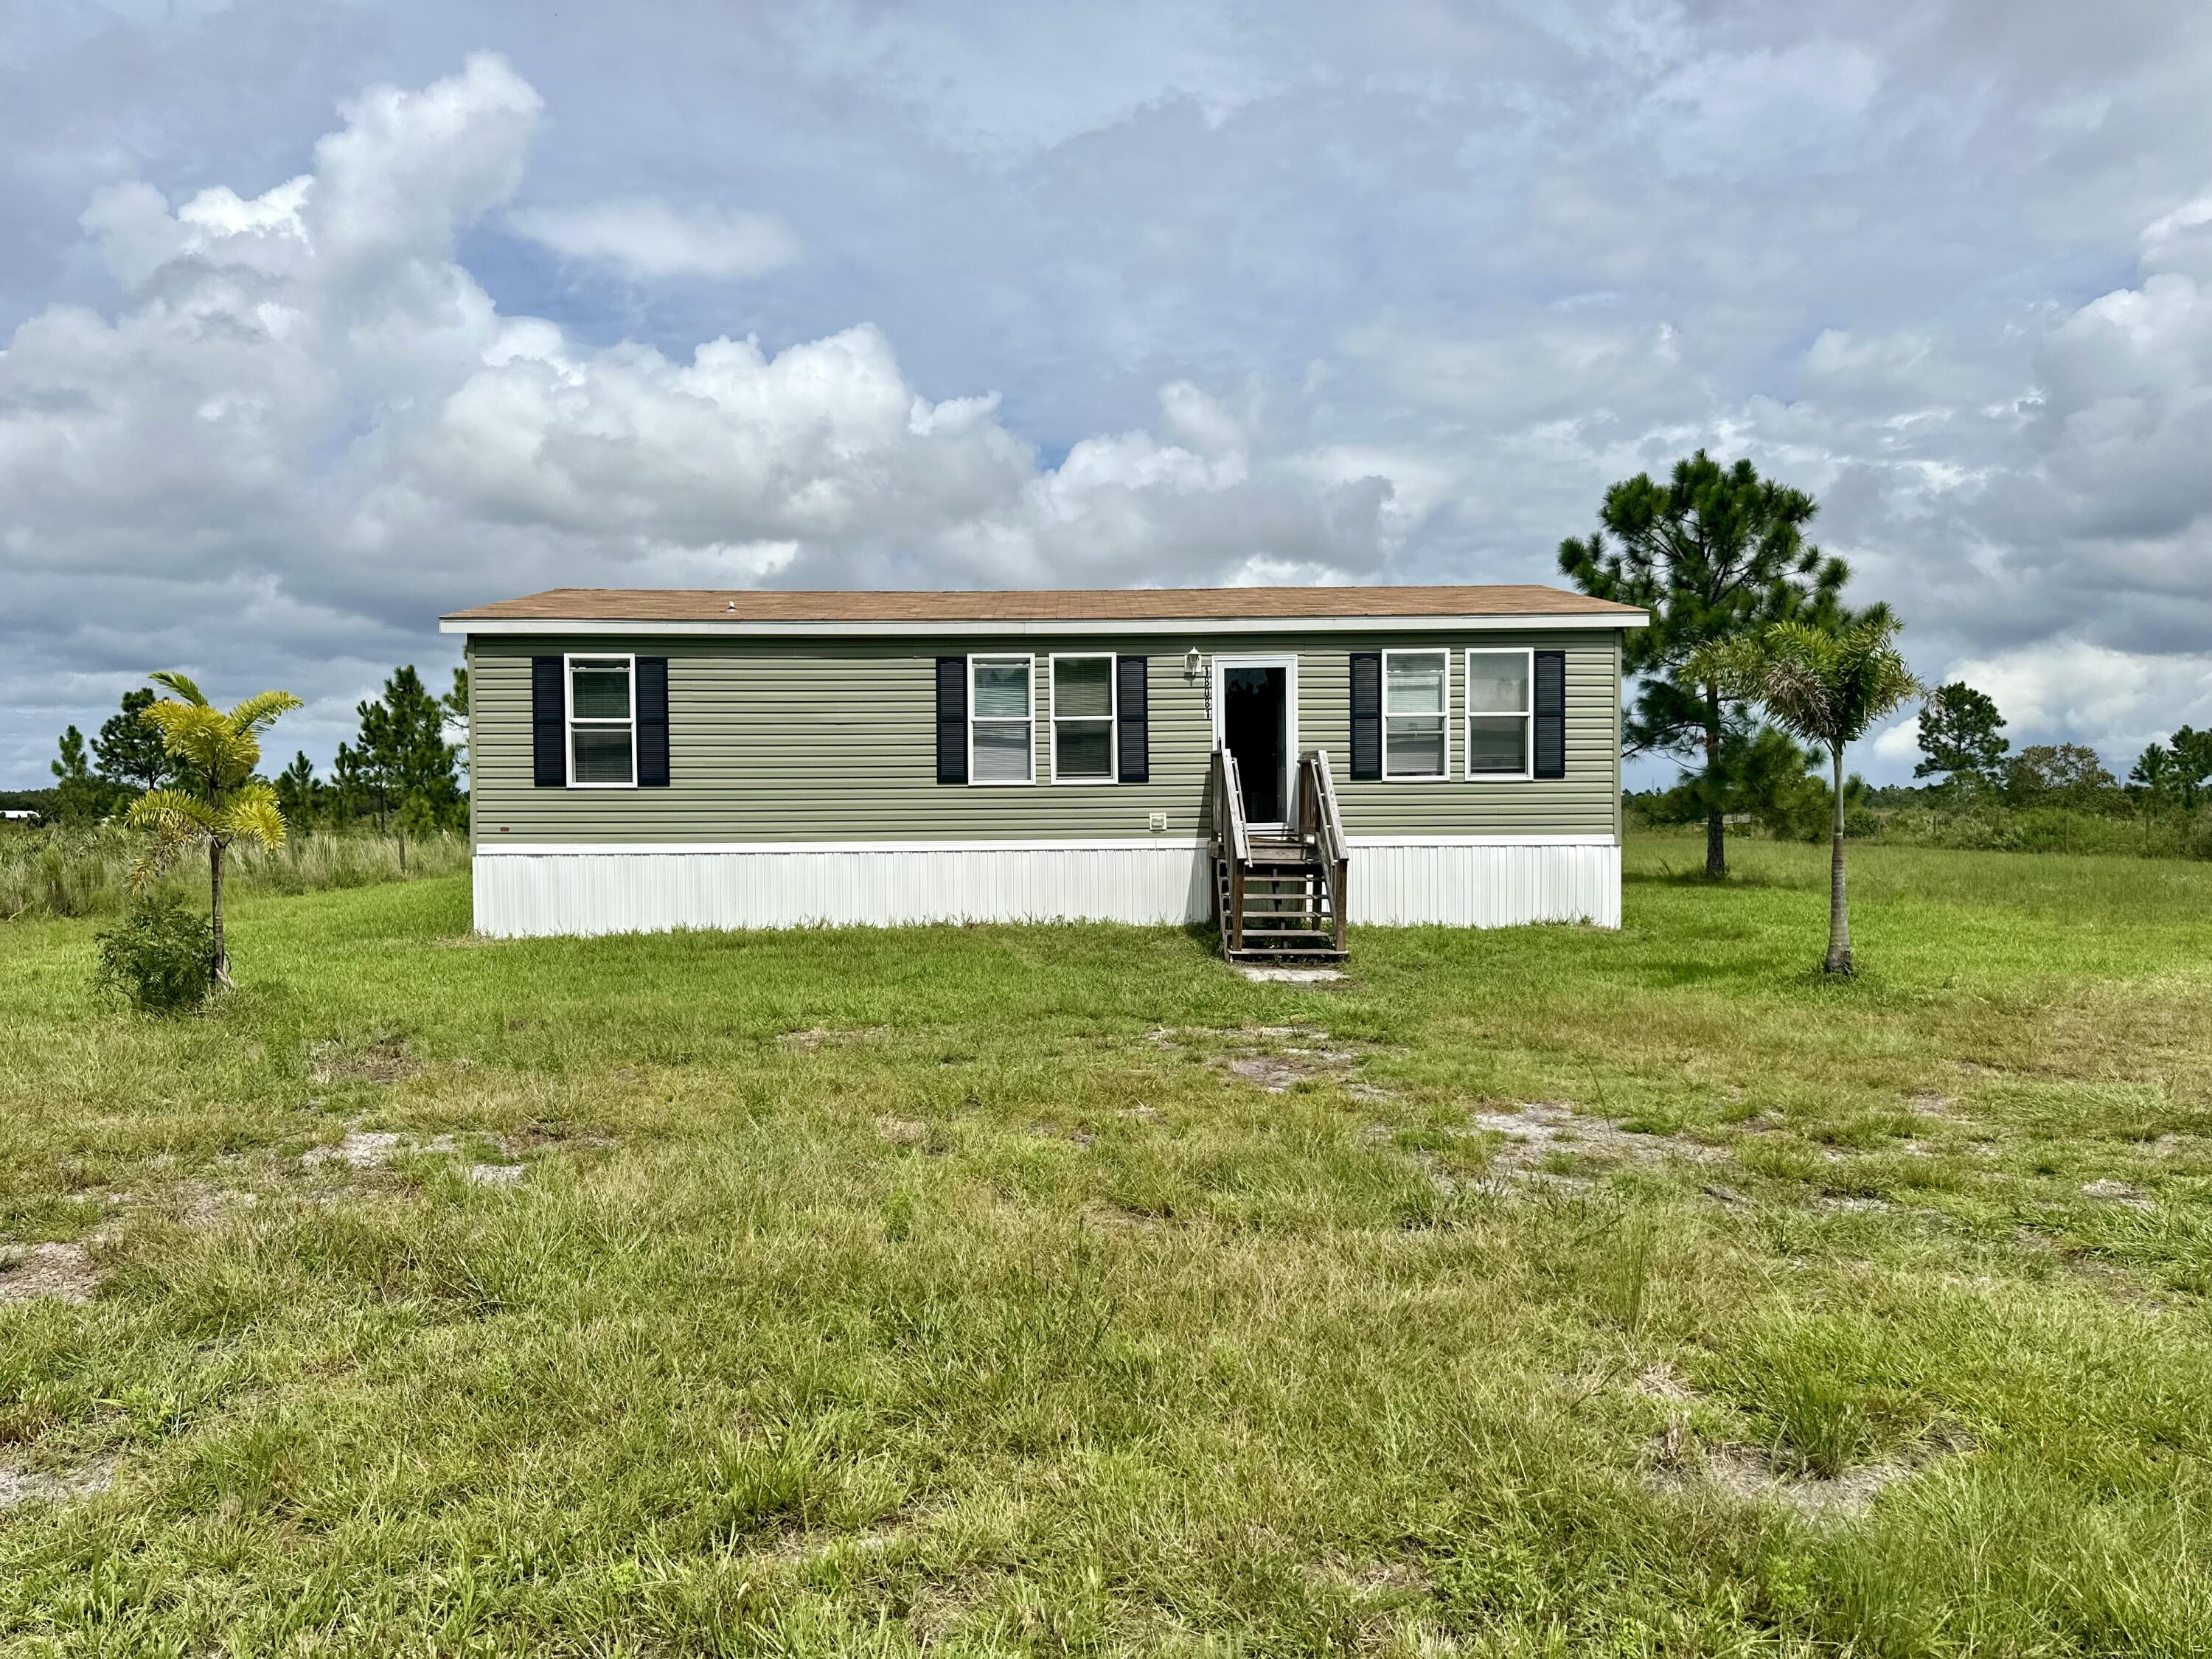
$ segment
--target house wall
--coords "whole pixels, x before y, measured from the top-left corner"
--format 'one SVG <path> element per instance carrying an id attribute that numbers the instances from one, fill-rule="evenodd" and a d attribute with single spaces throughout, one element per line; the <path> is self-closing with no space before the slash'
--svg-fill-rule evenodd
<path id="1" fill-rule="evenodd" d="M 1186 677 L 1183 652 L 1195 643 L 1207 656 L 1295 654 L 1298 662 L 1298 746 L 1329 750 L 1348 835 L 1365 838 L 1618 839 L 1620 637 L 1610 630 L 1209 636 L 1194 629 L 1189 636 L 1112 635 L 1035 641 L 986 638 L 726 641 L 678 637 L 479 637 L 470 641 L 473 832 L 479 851 L 502 854 L 535 846 L 1115 841 L 1186 846 L 1206 834 L 1206 788 L 1212 739 L 1206 675 Z M 531 780 L 530 659 L 568 651 L 664 655 L 670 659 L 670 787 L 637 790 L 535 788 Z M 1028 787 L 944 786 L 935 782 L 933 659 L 939 655 L 1027 650 L 1038 658 L 1038 782 Z M 1566 778 L 1556 781 L 1468 781 L 1463 774 L 1464 650 L 1471 645 L 1564 650 L 1567 653 Z M 1349 657 L 1353 652 L 1425 647 L 1452 650 L 1453 775 L 1444 782 L 1358 781 L 1349 778 Z M 1086 650 L 1149 657 L 1150 783 L 1053 784 L 1047 761 L 1048 654 Z M 1153 811 L 1167 815 L 1164 832 L 1148 828 Z"/>

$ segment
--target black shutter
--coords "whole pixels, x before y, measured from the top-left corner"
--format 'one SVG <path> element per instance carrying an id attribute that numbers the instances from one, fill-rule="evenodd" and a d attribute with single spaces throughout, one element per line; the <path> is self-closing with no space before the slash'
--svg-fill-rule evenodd
<path id="1" fill-rule="evenodd" d="M 641 787 L 667 787 L 670 783 L 668 691 L 668 659 L 662 657 L 640 657 L 634 659 L 636 725 L 636 782 Z"/>
<path id="2" fill-rule="evenodd" d="M 1540 651 L 1534 653 L 1534 753 L 1532 771 L 1534 779 L 1564 779 L 1565 775 L 1565 652 Z"/>
<path id="3" fill-rule="evenodd" d="M 968 667 L 965 657 L 945 657 L 936 659 L 937 781 L 940 784 L 965 784 L 968 780 L 967 750 L 968 724 Z"/>
<path id="4" fill-rule="evenodd" d="M 1382 775 L 1382 662 L 1381 653 L 1352 653 L 1350 658 L 1351 775 L 1353 780 L 1378 780 Z"/>
<path id="5" fill-rule="evenodd" d="M 1118 779 L 1122 783 L 1142 783 L 1149 781 L 1148 750 L 1148 658 L 1122 656 L 1116 658 L 1118 733 Z"/>
<path id="6" fill-rule="evenodd" d="M 564 659 L 557 655 L 532 657 L 532 689 L 534 787 L 564 787 L 567 782 L 565 678 Z"/>

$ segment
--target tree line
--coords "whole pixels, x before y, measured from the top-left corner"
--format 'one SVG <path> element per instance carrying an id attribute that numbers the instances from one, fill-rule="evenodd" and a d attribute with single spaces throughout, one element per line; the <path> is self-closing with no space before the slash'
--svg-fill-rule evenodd
<path id="1" fill-rule="evenodd" d="M 2185 726 L 2145 750 L 2123 783 L 2090 746 L 2069 742 L 2011 748 L 1996 702 L 1985 692 L 1957 680 L 1923 693 L 1914 786 L 1872 788 L 1856 775 L 1826 781 L 1813 771 L 1830 757 L 1804 744 L 1755 697 L 1732 696 L 1747 683 L 1725 672 L 1731 642 L 1761 640 L 1792 626 L 1839 638 L 1858 629 L 1892 633 L 1900 623 L 1887 604 L 1848 605 L 1849 566 L 1807 538 L 1818 506 L 1808 494 L 1761 476 L 1747 459 L 1724 466 L 1701 451 L 1679 463 L 1663 483 L 1642 473 L 1607 490 L 1594 534 L 1562 541 L 1559 569 L 1583 592 L 1648 609 L 1652 624 L 1627 636 L 1622 666 L 1635 689 L 1624 714 L 1624 754 L 1670 757 L 1685 763 L 1676 784 L 1631 797 L 1640 815 L 1655 822 L 1704 824 L 1707 875 L 1727 874 L 1727 825 L 1748 820 L 1782 839 L 1818 839 L 1838 818 L 1854 829 L 1869 824 L 1879 808 L 1911 805 L 1965 814 L 2053 809 L 2110 816 L 2189 811 L 2212 801 L 2212 733 Z"/>
<path id="2" fill-rule="evenodd" d="M 430 691 L 414 665 L 394 669 L 377 697 L 356 704 L 357 730 L 352 741 L 341 743 L 328 775 L 321 775 L 303 750 L 271 779 L 255 771 L 251 781 L 266 785 L 286 823 L 295 830 L 316 827 L 341 830 L 368 827 L 404 838 L 466 827 L 465 784 L 466 669 L 455 669 L 452 688 L 441 696 Z M 53 822 L 81 825 L 127 816 L 136 801 L 179 783 L 185 768 L 155 717 L 155 693 L 137 689 L 123 694 L 118 708 L 89 739 L 73 724 L 62 734 L 51 770 L 56 781 L 50 790 L 27 793 L 21 798 Z"/>

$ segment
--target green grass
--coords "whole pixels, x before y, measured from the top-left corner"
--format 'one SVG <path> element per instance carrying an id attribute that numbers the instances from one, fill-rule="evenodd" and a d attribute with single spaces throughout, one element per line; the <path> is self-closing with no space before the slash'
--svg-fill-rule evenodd
<path id="1" fill-rule="evenodd" d="M 234 994 L 215 1014 L 165 1024 L 93 1005 L 89 922 L 0 927 L 0 1237 L 82 1244 L 100 1285 L 89 1302 L 0 1301 L 0 1467 L 112 1487 L 0 1509 L 0 1632 L 23 1651 L 686 1653 L 2181 1654 L 2212 1645 L 2212 866 L 1874 847 L 1853 853 L 1859 980 L 1820 983 L 1825 849 L 1740 844 L 1736 879 L 1706 884 L 1692 840 L 1633 843 L 1625 929 L 1360 932 L 1341 986 L 1249 985 L 1185 933 L 1088 927 L 805 933 L 479 945 L 461 878 L 238 902 Z M 372 1169 L 301 1160 L 351 1130 L 398 1132 L 413 1149 Z M 1529 1102 L 1553 1136 L 1522 1145 L 1492 1127 Z M 467 1166 L 517 1161 L 518 1185 L 472 1184 Z"/>

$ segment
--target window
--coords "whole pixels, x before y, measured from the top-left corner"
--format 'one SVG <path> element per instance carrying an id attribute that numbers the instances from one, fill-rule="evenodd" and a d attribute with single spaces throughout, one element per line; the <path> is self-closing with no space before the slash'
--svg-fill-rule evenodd
<path id="1" fill-rule="evenodd" d="M 1052 657 L 1053 774 L 1054 782 L 1112 782 L 1115 778 L 1115 686 L 1114 657 L 1105 654 Z"/>
<path id="2" fill-rule="evenodd" d="M 1032 747 L 1032 659 L 1023 656 L 970 658 L 970 781 L 978 784 L 1028 784 L 1034 781 Z"/>
<path id="3" fill-rule="evenodd" d="M 1477 650 L 1468 653 L 1468 714 L 1467 769 L 1469 778 L 1527 778 L 1529 775 L 1532 672 L 1532 653 L 1527 650 Z"/>
<path id="4" fill-rule="evenodd" d="M 569 781 L 574 787 L 629 787 L 635 785 L 633 660 L 626 656 L 574 656 L 568 658 Z"/>
<path id="5" fill-rule="evenodd" d="M 1440 651 L 1384 652 L 1382 699 L 1384 749 L 1383 776 L 1391 780 L 1441 780 L 1448 776 L 1449 653 Z"/>

